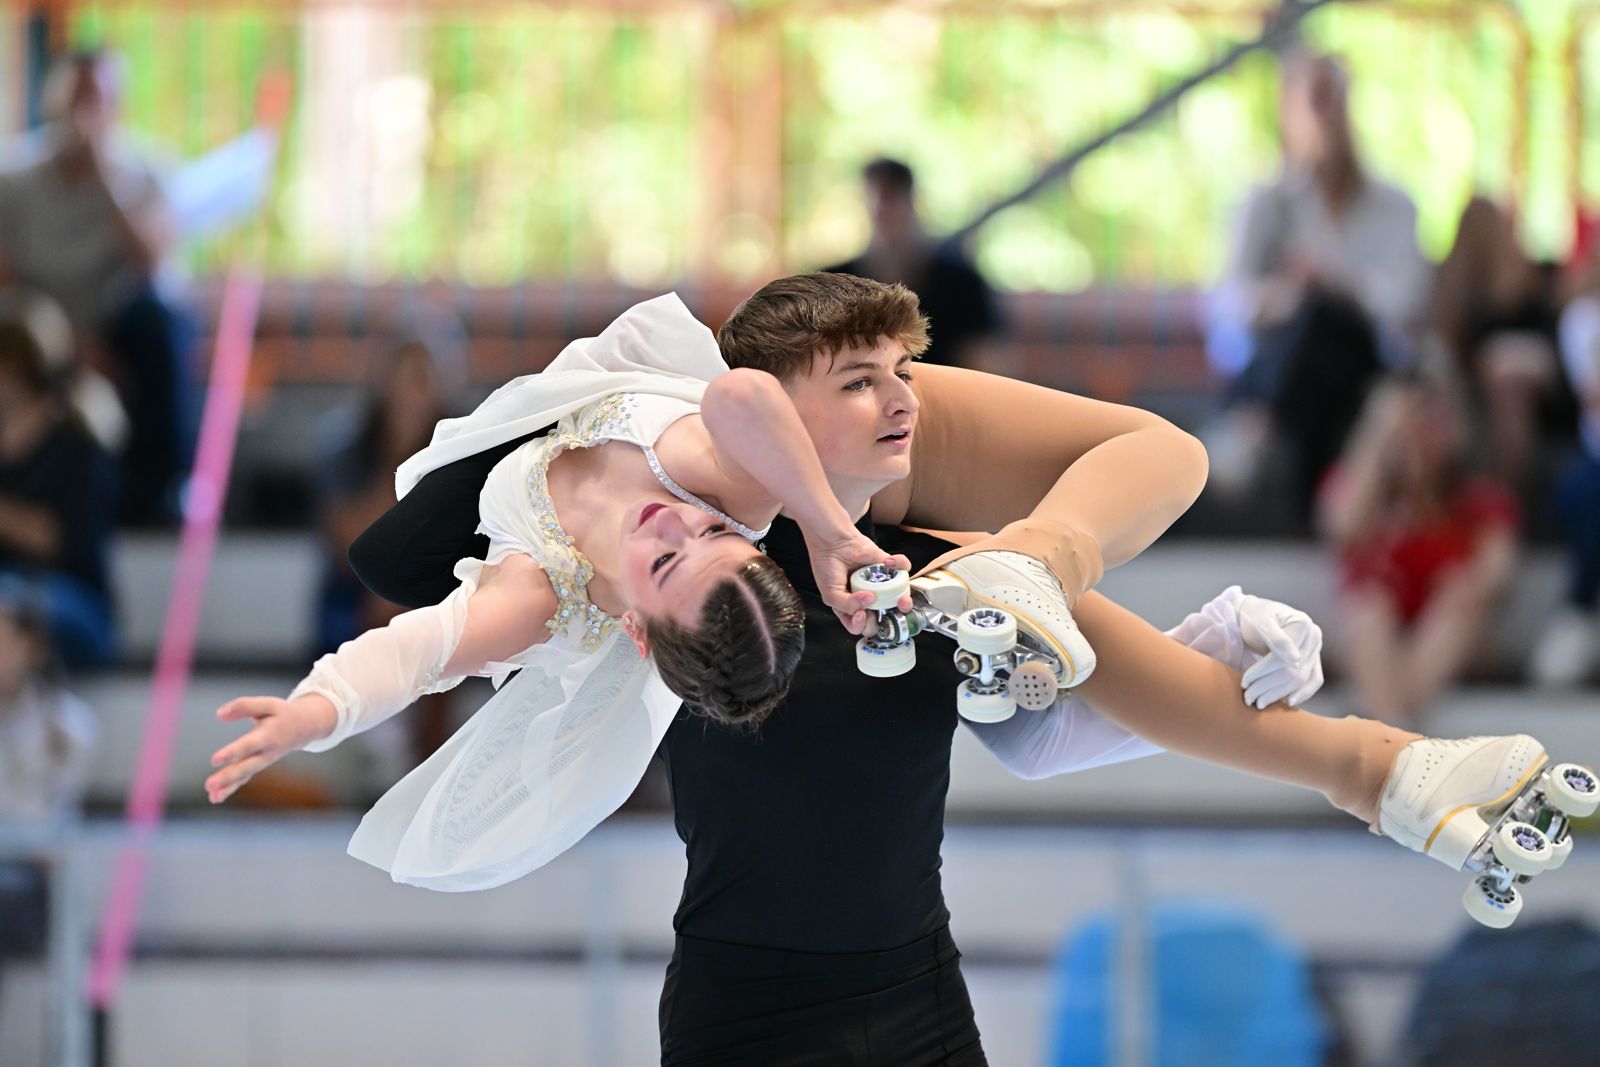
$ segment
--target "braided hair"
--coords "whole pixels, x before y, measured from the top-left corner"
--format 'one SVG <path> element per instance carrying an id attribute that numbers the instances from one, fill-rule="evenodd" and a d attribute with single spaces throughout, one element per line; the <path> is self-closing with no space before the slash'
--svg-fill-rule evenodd
<path id="1" fill-rule="evenodd" d="M 655 664 L 667 686 L 694 711 L 727 724 L 753 731 L 786 695 L 804 648 L 804 606 L 777 563 L 764 555 L 756 555 L 710 590 L 696 626 L 690 630 L 665 615 L 645 619 L 644 630 Z"/>

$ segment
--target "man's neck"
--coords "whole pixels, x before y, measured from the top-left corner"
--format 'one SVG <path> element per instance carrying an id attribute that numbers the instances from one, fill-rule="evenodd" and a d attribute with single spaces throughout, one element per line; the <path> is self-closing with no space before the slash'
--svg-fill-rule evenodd
<path id="1" fill-rule="evenodd" d="M 858 522 L 869 510 L 872 497 L 884 488 L 884 483 L 863 483 L 850 480 L 830 480 L 830 485 L 836 497 L 853 522 Z"/>

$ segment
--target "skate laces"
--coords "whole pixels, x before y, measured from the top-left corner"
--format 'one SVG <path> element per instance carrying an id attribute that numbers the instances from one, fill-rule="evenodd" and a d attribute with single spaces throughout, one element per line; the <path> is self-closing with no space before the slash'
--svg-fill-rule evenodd
<path id="1" fill-rule="evenodd" d="M 1009 551 L 994 551 L 993 555 L 1022 571 L 1031 578 L 1045 585 L 1047 589 L 1054 590 L 1061 598 L 1064 608 L 1066 599 L 1062 584 L 1053 572 L 1040 560 L 1019 552 Z"/>
<path id="2" fill-rule="evenodd" d="M 1058 592 L 1065 602 L 1065 595 L 1064 590 L 1059 580 L 1049 568 L 1040 561 L 1031 557 L 1024 556 L 1025 568 L 1029 570 L 1039 579 Z"/>

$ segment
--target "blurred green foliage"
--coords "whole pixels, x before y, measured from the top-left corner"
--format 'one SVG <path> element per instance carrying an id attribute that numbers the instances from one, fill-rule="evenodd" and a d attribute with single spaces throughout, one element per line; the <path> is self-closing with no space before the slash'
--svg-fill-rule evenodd
<path id="1" fill-rule="evenodd" d="M 1260 6 L 1238 2 L 927 6 L 865 4 L 827 9 L 775 0 L 721 8 L 675 3 L 604 10 L 505 3 L 469 6 L 168 5 L 123 1 L 77 7 L 73 34 L 117 45 L 130 56 L 129 122 L 182 154 L 197 154 L 249 125 L 254 89 L 264 69 L 292 70 L 299 88 L 282 155 L 277 192 L 263 220 L 268 269 L 293 275 L 452 279 L 490 286 L 525 278 L 608 277 L 647 287 L 710 274 L 734 279 L 814 266 L 852 254 L 866 238 L 855 170 L 874 154 L 898 155 L 917 168 L 923 210 L 933 230 L 955 228 L 1080 141 L 1141 108 L 1152 95 L 1258 29 Z M 1475 191 L 1516 201 L 1531 247 L 1546 255 L 1564 249 L 1572 228 L 1569 33 L 1577 18 L 1568 0 L 1529 0 L 1524 4 L 1418 2 L 1333 6 L 1308 20 L 1309 39 L 1344 56 L 1353 72 L 1353 111 L 1368 166 L 1418 200 L 1424 249 L 1442 255 L 1466 197 Z M 975 238 L 974 251 L 995 280 L 1008 288 L 1070 291 L 1093 285 L 1188 286 L 1213 278 L 1223 256 L 1229 216 L 1250 186 L 1276 169 L 1276 64 L 1258 55 L 1188 96 L 1174 111 L 1094 156 L 1069 180 L 997 218 Z M 195 270 L 215 270 L 245 238 L 237 234 L 193 250 Z M 1600 22 L 1580 39 L 1591 63 L 1600 47 Z"/>

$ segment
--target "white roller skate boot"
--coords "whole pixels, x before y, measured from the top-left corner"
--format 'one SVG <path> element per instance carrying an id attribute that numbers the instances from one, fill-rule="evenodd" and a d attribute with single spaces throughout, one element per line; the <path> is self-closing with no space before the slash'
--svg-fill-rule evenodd
<path id="1" fill-rule="evenodd" d="M 976 552 L 915 580 L 881 567 L 865 568 L 852 576 L 852 589 L 876 592 L 877 624 L 858 644 L 858 665 L 864 673 L 890 677 L 910 669 L 916 656 L 910 638 L 929 629 L 956 640 L 955 663 L 966 679 L 956 692 L 959 713 L 975 722 L 998 722 L 1011 716 L 1018 705 L 1031 710 L 1048 709 L 1061 691 L 1081 683 L 1094 670 L 1095 654 L 1071 617 L 1060 583 L 1042 563 L 1018 552 Z M 898 598 L 909 591 L 914 607 L 909 617 L 893 609 Z"/>
<path id="2" fill-rule="evenodd" d="M 1493 927 L 1510 926 L 1523 904 L 1515 885 L 1560 865 L 1571 851 L 1570 819 L 1593 814 L 1600 802 L 1600 781 L 1590 769 L 1570 763 L 1551 766 L 1542 744 L 1527 735 L 1450 740 L 1422 739 L 1408 744 L 1399 752 L 1380 800 L 1378 827 L 1385 836 L 1461 871 L 1477 875 L 1463 897 L 1466 909 L 1477 921 Z"/>

